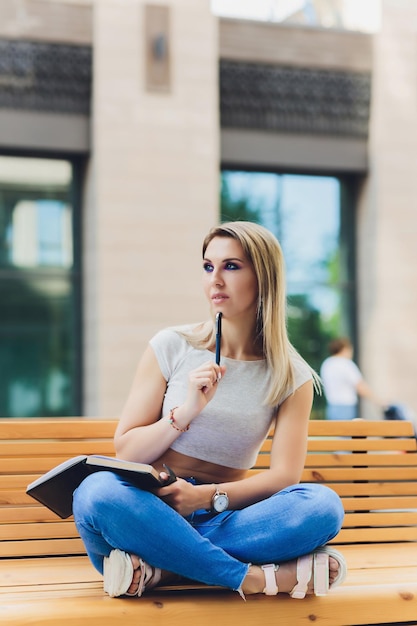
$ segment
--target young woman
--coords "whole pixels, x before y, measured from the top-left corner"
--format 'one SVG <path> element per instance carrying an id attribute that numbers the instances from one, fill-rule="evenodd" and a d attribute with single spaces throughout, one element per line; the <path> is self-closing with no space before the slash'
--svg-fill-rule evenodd
<path id="1" fill-rule="evenodd" d="M 344 511 L 336 493 L 320 484 L 299 484 L 306 453 L 308 424 L 312 403 L 315 374 L 290 344 L 286 331 L 286 306 L 284 262 L 279 243 L 267 229 L 249 222 L 231 222 L 212 229 L 203 243 L 203 285 L 212 318 L 205 323 L 163 330 L 154 336 L 141 359 L 115 434 L 115 447 L 119 458 L 155 465 L 164 478 L 163 463 L 175 470 L 178 480 L 153 492 L 143 491 L 113 473 L 99 472 L 87 477 L 74 494 L 74 518 L 93 565 L 104 574 L 104 588 L 110 596 L 141 595 L 173 574 L 211 585 L 221 585 L 244 594 L 286 592 L 299 599 L 310 593 L 323 594 L 343 580 L 347 571 L 342 554 L 323 546 L 340 531 Z M 275 428 L 269 469 L 247 477 L 247 470 L 254 464 L 259 448 L 273 424 Z M 222 312 L 221 363 L 215 364 L 215 315 Z"/>

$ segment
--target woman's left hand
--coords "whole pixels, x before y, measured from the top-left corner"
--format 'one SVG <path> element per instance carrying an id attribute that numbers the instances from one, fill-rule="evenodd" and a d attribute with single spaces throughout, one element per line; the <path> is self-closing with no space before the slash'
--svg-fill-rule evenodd
<path id="1" fill-rule="evenodd" d="M 200 488 L 185 480 L 178 477 L 175 482 L 165 487 L 160 488 L 155 491 L 155 493 L 182 516 L 185 517 L 189 515 L 199 508 L 204 508 L 205 502 L 201 498 L 202 494 Z M 167 479 L 167 474 L 162 471 L 160 475 L 162 479 Z M 207 487 L 211 489 L 210 485 Z"/>

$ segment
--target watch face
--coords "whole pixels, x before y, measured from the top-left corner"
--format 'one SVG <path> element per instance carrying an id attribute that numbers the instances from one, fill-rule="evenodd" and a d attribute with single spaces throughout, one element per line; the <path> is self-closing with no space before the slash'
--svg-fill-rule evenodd
<path id="1" fill-rule="evenodd" d="M 213 508 L 218 512 L 222 512 L 226 510 L 228 506 L 229 502 L 228 498 L 226 494 L 217 494 L 214 498 L 213 504 Z"/>

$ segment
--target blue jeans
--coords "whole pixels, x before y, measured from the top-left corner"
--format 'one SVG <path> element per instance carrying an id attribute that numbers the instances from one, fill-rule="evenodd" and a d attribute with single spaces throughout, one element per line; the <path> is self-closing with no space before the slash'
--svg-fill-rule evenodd
<path id="1" fill-rule="evenodd" d="M 185 518 L 151 492 L 143 491 L 111 472 L 104 471 L 93 474 L 86 478 L 74 493 L 73 509 L 75 522 L 92 564 L 99 572 L 103 572 L 103 558 L 116 548 L 139 556 L 151 565 L 206 584 L 239 589 L 247 573 L 250 563 L 279 563 L 310 552 L 332 539 L 340 529 L 344 514 L 340 499 L 333 490 L 318 484 L 302 484 L 291 486 L 260 502 L 239 510 L 217 514 L 200 510 Z"/>
<path id="2" fill-rule="evenodd" d="M 331 420 L 344 420 L 346 421 L 355 419 L 357 416 L 357 404 L 352 405 L 332 404 L 328 403 L 326 409 L 326 419 Z"/>

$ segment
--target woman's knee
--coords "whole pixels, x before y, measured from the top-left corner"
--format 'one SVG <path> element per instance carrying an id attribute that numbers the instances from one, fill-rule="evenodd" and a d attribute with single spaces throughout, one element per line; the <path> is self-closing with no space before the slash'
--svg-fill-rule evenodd
<path id="1" fill-rule="evenodd" d="M 309 498 L 313 505 L 314 512 L 318 515 L 327 518 L 328 522 L 338 528 L 341 526 L 344 516 L 344 511 L 342 501 L 336 492 L 332 489 L 324 485 L 317 483 L 304 483 L 299 485 L 300 490 Z"/>
<path id="2" fill-rule="evenodd" d="M 333 536 L 338 533 L 342 525 L 344 517 L 344 510 L 342 502 L 337 493 L 332 489 L 324 485 L 316 485 L 316 497 L 319 498 L 318 509 L 321 510 L 323 517 L 325 518 L 329 528 L 334 528 L 334 532 Z"/>
<path id="3" fill-rule="evenodd" d="M 83 516 L 89 513 L 97 507 L 105 505 L 114 497 L 118 487 L 118 481 L 116 475 L 111 472 L 104 471 L 93 473 L 85 478 L 75 491 L 73 495 L 73 509 L 74 517 Z"/>

